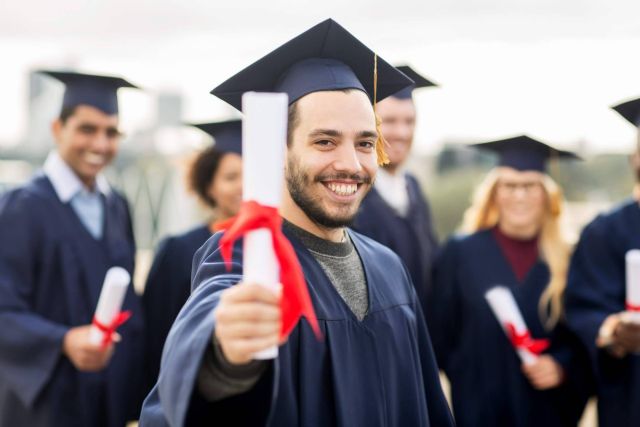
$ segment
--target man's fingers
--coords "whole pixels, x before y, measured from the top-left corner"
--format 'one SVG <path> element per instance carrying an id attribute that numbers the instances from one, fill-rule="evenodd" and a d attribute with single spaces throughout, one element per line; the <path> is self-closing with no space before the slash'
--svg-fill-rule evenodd
<path id="1" fill-rule="evenodd" d="M 252 339 L 242 339 L 229 342 L 225 349 L 235 354 L 250 355 L 268 348 L 277 345 L 278 341 L 278 336 L 272 336 L 270 337 L 263 337 Z"/>
<path id="2" fill-rule="evenodd" d="M 253 283 L 241 283 L 226 290 L 222 293 L 221 300 L 227 303 L 234 302 L 247 302 L 251 301 L 262 302 L 268 304 L 279 304 L 281 293 L 280 291 L 275 292 L 265 286 Z"/>
<path id="3" fill-rule="evenodd" d="M 246 322 L 275 321 L 280 321 L 280 310 L 279 306 L 266 304 L 259 302 L 247 302 L 249 303 L 223 304 L 221 303 L 215 311 L 215 315 L 217 322 L 235 322 L 239 321 Z"/>
<path id="4" fill-rule="evenodd" d="M 226 325 L 220 325 L 217 329 L 217 333 L 218 339 L 250 338 L 254 338 L 267 337 L 275 335 L 279 335 L 281 328 L 281 323 L 278 321 L 266 321 L 264 322 L 239 322 Z"/>

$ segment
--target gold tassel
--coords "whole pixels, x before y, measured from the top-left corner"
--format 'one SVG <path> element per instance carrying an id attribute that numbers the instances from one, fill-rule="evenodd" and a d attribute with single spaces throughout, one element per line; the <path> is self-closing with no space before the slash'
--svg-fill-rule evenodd
<path id="1" fill-rule="evenodd" d="M 377 54 L 374 53 L 374 68 L 373 107 L 376 124 L 376 129 L 378 136 L 376 143 L 376 147 L 377 161 L 379 166 L 381 166 L 389 163 L 389 159 L 386 153 L 385 148 L 388 144 L 382 133 L 381 128 L 381 121 L 378 115 L 376 110 L 377 98 L 377 81 L 378 77 L 377 58 Z"/>

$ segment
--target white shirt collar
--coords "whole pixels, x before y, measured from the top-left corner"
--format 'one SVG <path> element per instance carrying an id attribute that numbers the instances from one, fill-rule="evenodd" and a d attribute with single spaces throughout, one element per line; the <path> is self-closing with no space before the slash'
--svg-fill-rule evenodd
<path id="1" fill-rule="evenodd" d="M 59 199 L 64 203 L 68 202 L 80 191 L 87 191 L 85 186 L 75 173 L 61 157 L 58 152 L 55 150 L 50 152 L 43 166 L 43 171 L 50 181 Z M 96 189 L 105 196 L 112 191 L 105 177 L 100 173 L 96 179 Z"/>
<path id="2" fill-rule="evenodd" d="M 399 171 L 394 174 L 390 174 L 384 168 L 379 168 L 377 174 L 375 183 L 375 187 L 385 202 L 391 206 L 396 212 L 403 216 L 405 216 L 408 211 L 409 205 L 409 198 L 406 181 L 406 175 L 404 171 Z"/>

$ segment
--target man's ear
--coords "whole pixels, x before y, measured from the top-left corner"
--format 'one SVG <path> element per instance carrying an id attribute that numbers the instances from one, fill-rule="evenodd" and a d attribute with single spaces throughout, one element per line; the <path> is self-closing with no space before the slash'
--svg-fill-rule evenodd
<path id="1" fill-rule="evenodd" d="M 55 143 L 58 144 L 61 139 L 61 135 L 63 130 L 64 125 L 60 119 L 55 119 L 51 124 L 51 131 L 54 138 Z"/>

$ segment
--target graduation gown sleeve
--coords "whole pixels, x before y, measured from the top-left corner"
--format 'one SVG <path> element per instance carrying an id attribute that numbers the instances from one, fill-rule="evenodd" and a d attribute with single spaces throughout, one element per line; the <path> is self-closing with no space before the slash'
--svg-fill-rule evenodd
<path id="1" fill-rule="evenodd" d="M 241 278 L 241 242 L 237 243 L 234 248 L 232 271 L 227 271 L 217 249 L 220 233 L 207 242 L 194 256 L 194 276 L 191 283 L 197 284 L 191 297 L 178 316 L 168 336 L 162 357 L 161 370 L 157 383 L 144 403 L 140 423 L 141 427 L 150 426 L 197 426 L 207 418 L 199 415 L 204 412 L 218 414 L 213 420 L 209 419 L 207 425 L 214 426 L 217 419 L 223 425 L 232 413 L 237 425 L 266 425 L 266 410 L 270 403 L 270 388 L 274 385 L 273 365 L 263 375 L 266 379 L 262 381 L 250 392 L 218 402 L 208 402 L 199 394 L 197 381 L 202 361 L 208 346 L 212 345 L 212 339 L 215 326 L 213 311 L 218 304 L 220 295 L 223 290 L 237 283 Z M 254 402 L 264 402 L 263 411 L 257 410 Z M 261 395 L 259 400 L 255 400 L 255 395 Z M 256 418 L 262 418 L 262 423 L 257 422 Z M 247 412 L 247 406 L 255 409 Z M 244 406 L 245 410 L 235 410 Z M 249 416 L 249 420 L 242 419 Z"/>
<path id="2" fill-rule="evenodd" d="M 47 262 L 39 257 L 41 243 L 37 237 L 42 234 L 38 229 L 39 223 L 31 218 L 34 211 L 25 190 L 17 190 L 6 194 L 0 198 L 0 235 L 2 239 L 0 246 L 0 324 L 2 328 L 0 335 L 0 375 L 25 406 L 31 407 L 53 375 L 57 362 L 61 358 L 63 338 L 68 328 L 37 315 L 30 309 L 36 290 L 34 272 L 38 263 Z"/>

